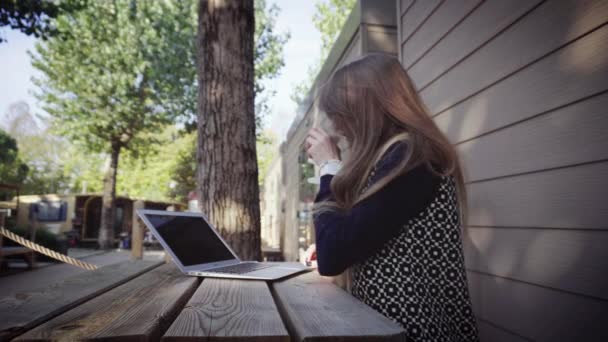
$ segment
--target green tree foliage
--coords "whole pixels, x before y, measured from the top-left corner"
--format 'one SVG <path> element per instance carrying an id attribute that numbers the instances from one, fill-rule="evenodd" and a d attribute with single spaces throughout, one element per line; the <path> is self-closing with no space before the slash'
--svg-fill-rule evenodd
<path id="1" fill-rule="evenodd" d="M 184 202 L 187 201 L 187 197 L 190 191 L 196 190 L 196 137 L 194 133 L 187 133 L 175 140 L 167 156 L 169 158 L 173 158 L 169 168 L 170 180 L 165 184 L 158 184 L 165 189 L 168 184 L 172 184 L 166 193 L 168 195 L 159 199 L 169 200 L 168 199 Z M 276 153 L 278 146 L 278 139 L 272 131 L 265 130 L 257 133 L 257 149 L 256 147 L 258 166 L 258 181 L 261 186 Z M 137 192 L 138 196 L 142 196 Z"/>
<path id="2" fill-rule="evenodd" d="M 0 120 L 0 126 L 17 141 L 20 157 L 24 163 L 28 165 L 29 172 L 21 187 L 21 194 L 74 193 L 83 191 L 90 192 L 102 192 L 103 167 L 107 155 L 96 153 L 88 153 L 84 147 L 66 140 L 50 132 L 48 118 L 34 116 L 26 102 L 20 101 L 11 104 Z"/>
<path id="3" fill-rule="evenodd" d="M 184 96 L 184 83 L 187 87 L 192 82 L 175 81 L 176 76 L 183 73 L 180 67 L 193 53 L 181 51 L 164 34 L 174 29 L 167 26 L 184 20 L 183 15 L 189 12 L 186 7 L 175 6 L 165 2 L 116 0 L 111 2 L 92 2 L 84 9 L 74 15 L 57 17 L 56 28 L 64 37 L 37 44 L 38 55 L 32 55 L 33 65 L 43 73 L 44 77 L 35 81 L 40 88 L 40 99 L 44 101 L 46 111 L 53 116 L 54 129 L 63 136 L 82 143 L 92 151 L 109 153 L 113 144 L 137 152 L 155 142 L 154 135 L 144 133 L 158 131 L 165 125 L 171 123 L 185 111 L 183 102 L 192 101 L 192 96 Z M 181 94 L 177 98 L 170 94 Z"/>
<path id="4" fill-rule="evenodd" d="M 2 126 L 18 143 L 20 159 L 28 165 L 29 171 L 27 177 L 21 184 L 21 194 L 39 194 L 61 192 L 70 187 L 70 177 L 63 172 L 63 161 L 72 156 L 66 154 L 70 143 L 50 133 L 45 122 L 42 118 L 36 118 L 31 113 L 28 105 L 23 100 L 11 104 L 2 119 Z"/>
<path id="5" fill-rule="evenodd" d="M 196 189 L 197 180 L 196 179 L 197 166 L 196 159 L 196 137 L 195 133 L 188 133 L 182 137 L 182 141 L 179 145 L 179 147 L 174 155 L 176 159 L 170 170 L 171 177 L 174 182 L 174 187 L 170 187 L 168 195 L 170 198 L 182 202 L 186 202 L 188 198 L 188 194 Z"/>
<path id="6" fill-rule="evenodd" d="M 158 37 L 166 42 L 156 45 L 162 49 L 154 51 L 156 63 L 151 68 L 164 76 L 158 81 L 162 81 L 158 88 L 162 90 L 161 94 L 168 99 L 169 106 L 179 106 L 173 111 L 179 111 L 178 121 L 185 124 L 186 130 L 190 132 L 196 129 L 196 100 L 197 84 L 195 50 L 195 39 L 197 28 L 197 23 L 195 15 L 198 2 L 194 0 L 174 1 L 176 15 L 163 17 L 157 25 Z M 269 89 L 264 85 L 265 81 L 277 77 L 284 65 L 283 54 L 283 47 L 290 37 L 288 32 L 277 33 L 274 28 L 280 9 L 276 4 L 268 5 L 267 0 L 254 0 L 255 14 L 254 53 L 255 79 L 254 88 L 256 104 L 256 121 L 259 133 L 263 116 L 268 112 L 268 100 L 275 94 L 275 90 Z M 170 101 L 180 97 L 188 100 L 182 102 Z M 170 51 L 162 50 L 166 46 L 171 47 Z M 178 83 L 181 87 L 174 87 Z"/>
<path id="7" fill-rule="evenodd" d="M 84 147 L 90 152 L 105 152 L 112 157 L 104 182 L 104 197 L 102 209 L 102 226 L 100 230 L 100 244 L 104 247 L 111 245 L 113 237 L 111 230 L 114 205 L 116 177 L 120 152 L 126 150 L 136 156 L 158 142 L 154 132 L 162 131 L 163 127 L 188 114 L 188 89 L 194 87 L 190 78 L 183 79 L 179 76 L 187 74 L 188 64 L 192 52 L 175 45 L 169 32 L 183 32 L 192 39 L 195 35 L 186 33 L 192 26 L 195 11 L 184 2 L 169 2 L 117 0 L 91 2 L 84 9 L 69 15 L 59 15 L 54 22 L 58 36 L 36 46 L 38 55 L 32 55 L 34 66 L 42 72 L 43 77 L 34 81 L 41 90 L 39 97 L 45 104 L 45 110 L 53 117 L 52 126 L 59 134 Z"/>
<path id="8" fill-rule="evenodd" d="M 258 180 L 260 185 L 263 185 L 263 181 L 267 174 L 271 163 L 276 155 L 278 147 L 278 139 L 276 135 L 272 131 L 266 130 L 259 135 L 257 147 L 256 152 L 257 152 L 258 168 Z"/>
<path id="9" fill-rule="evenodd" d="M 160 149 L 145 159 L 137 160 L 129 156 L 124 162 L 125 168 L 119 172 L 118 188 L 120 193 L 127 193 L 131 196 L 152 198 L 150 199 L 186 201 L 189 192 L 196 189 L 196 138 L 194 133 L 196 114 L 196 87 L 192 87 L 184 97 L 190 99 L 185 102 L 193 107 L 183 109 L 187 114 L 182 121 L 186 124 L 184 132 L 177 132 L 172 128 L 168 128 L 161 139 Z M 278 76 L 284 64 L 283 55 L 283 47 L 289 38 L 289 33 L 277 33 L 274 28 L 280 9 L 274 4 L 269 6 L 266 0 L 256 0 L 254 4 L 255 8 L 254 58 L 255 76 L 254 88 L 256 103 L 256 112 L 258 163 L 262 167 L 270 162 L 276 149 L 276 138 L 270 137 L 268 132 L 262 130 L 262 118 L 269 110 L 267 101 L 274 95 L 275 91 L 265 87 L 264 82 Z M 168 32 L 167 35 L 179 51 L 192 51 L 194 42 L 186 37 L 193 37 L 196 27 L 196 21 L 187 21 L 194 26 L 184 29 L 181 35 Z M 178 79 L 189 79 L 182 84 L 196 84 L 196 70 L 193 56 L 188 54 L 187 68 L 181 68 L 182 75 Z"/>
<path id="10" fill-rule="evenodd" d="M 86 0 L 63 0 L 59 1 L 43 0 L 0 0 L 0 27 L 7 26 L 13 29 L 16 29 L 28 35 L 34 35 L 35 37 L 45 39 L 56 33 L 52 23 L 52 19 L 57 17 L 60 13 L 70 13 L 78 10 L 86 5 Z M 0 44 L 5 40 L 0 35 Z"/>
<path id="11" fill-rule="evenodd" d="M 4 131 L 5 130 L 0 129 L 0 183 L 6 183 L 15 185 L 19 185 L 24 181 L 29 169 L 27 165 L 20 160 L 19 155 L 19 151 L 16 140 Z"/>
<path id="12" fill-rule="evenodd" d="M 262 126 L 262 118 L 269 112 L 268 99 L 275 95 L 275 91 L 264 86 L 264 81 L 275 78 L 279 75 L 281 69 L 284 65 L 283 52 L 283 47 L 290 37 L 289 33 L 278 33 L 274 30 L 276 18 L 280 11 L 279 7 L 275 4 L 268 6 L 266 0 L 255 0 L 254 5 L 255 14 L 254 53 L 254 66 L 255 78 L 254 89 L 256 104 L 255 108 L 256 114 L 256 125 L 258 129 L 258 141 L 260 137 Z"/>
<path id="13" fill-rule="evenodd" d="M 102 179 L 110 152 L 112 139 L 118 136 L 124 139 L 117 178 L 116 188 L 118 193 L 159 200 L 175 199 L 185 202 L 188 192 L 196 188 L 196 140 L 191 128 L 195 128 L 197 84 L 194 50 L 197 25 L 196 11 L 197 1 L 121 1 L 115 2 L 94 2 L 80 12 L 58 17 L 54 26 L 66 37 L 60 40 L 58 36 L 37 46 L 38 56 L 33 56 L 35 66 L 43 71 L 44 78 L 37 81 L 40 87 L 40 95 L 52 117 L 52 132 L 68 139 L 58 138 L 44 129 L 28 136 L 33 140 L 56 139 L 52 144 L 44 143 L 39 145 L 57 146 L 60 154 L 53 154 L 54 165 L 44 158 L 42 150 L 32 143 L 32 156 L 27 162 L 38 163 L 41 159 L 48 168 L 32 172 L 27 193 L 103 191 Z M 264 87 L 264 81 L 276 77 L 283 65 L 283 45 L 289 38 L 289 33 L 277 33 L 273 28 L 280 9 L 275 5 L 269 6 L 265 0 L 255 0 L 256 25 L 254 58 L 255 68 L 256 114 L 259 128 L 263 114 L 268 111 L 267 101 L 275 92 Z M 133 126 L 139 129 L 135 135 L 122 135 L 123 131 Z M 259 146 L 267 144 L 268 140 L 260 133 L 257 138 Z"/>
<path id="14" fill-rule="evenodd" d="M 196 144 L 196 134 L 181 132 L 173 126 L 167 126 L 157 137 L 161 143 L 155 151 L 144 158 L 136 158 L 132 155 L 128 154 L 124 156 L 122 167 L 118 174 L 118 193 L 134 197 L 163 201 L 176 199 L 185 202 L 189 191 L 194 189 L 195 183 L 190 180 L 195 178 L 196 168 L 188 167 L 184 173 L 179 173 L 180 161 L 193 150 L 192 146 Z M 188 184 L 189 188 L 184 188 L 184 184 Z"/>
<path id="15" fill-rule="evenodd" d="M 320 1 L 316 3 L 316 12 L 313 16 L 313 22 L 315 26 L 321 33 L 322 47 L 321 54 L 324 60 L 325 59 L 338 36 L 348 16 L 352 10 L 357 0 L 330 0 L 327 2 L 322 2 Z"/>
<path id="16" fill-rule="evenodd" d="M 311 88 L 315 79 L 327 57 L 344 24 L 355 4 L 357 0 L 318 0 L 315 4 L 316 12 L 313 16 L 313 23 L 321 35 L 321 54 L 318 59 L 313 65 L 308 67 L 307 78 L 295 86 L 291 95 L 291 99 L 298 105 L 303 102 Z"/>

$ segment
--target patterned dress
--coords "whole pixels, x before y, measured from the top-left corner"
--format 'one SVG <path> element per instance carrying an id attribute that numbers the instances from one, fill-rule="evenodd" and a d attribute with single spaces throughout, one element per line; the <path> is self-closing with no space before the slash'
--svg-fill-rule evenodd
<path id="1" fill-rule="evenodd" d="M 353 282 L 351 290 L 354 296 L 385 316 L 402 325 L 411 341 L 478 341 L 478 333 L 469 295 L 463 257 L 460 227 L 457 206 L 456 189 L 454 177 L 443 177 L 433 201 L 423 211 L 403 225 L 397 236 L 388 241 L 381 250 L 371 257 L 353 266 Z"/>

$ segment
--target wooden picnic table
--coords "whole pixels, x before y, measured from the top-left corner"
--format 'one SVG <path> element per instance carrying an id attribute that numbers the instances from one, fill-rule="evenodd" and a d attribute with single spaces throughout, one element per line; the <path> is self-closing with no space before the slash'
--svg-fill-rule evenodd
<path id="1" fill-rule="evenodd" d="M 172 262 L 133 260 L 110 265 L 63 280 L 56 284 L 33 291 L 0 297 L 0 341 L 26 341 L 99 339 L 125 341 L 180 341 L 184 340 L 257 341 L 405 341 L 404 331 L 400 326 L 381 315 L 315 272 L 299 274 L 274 282 L 193 277 L 182 274 Z"/>

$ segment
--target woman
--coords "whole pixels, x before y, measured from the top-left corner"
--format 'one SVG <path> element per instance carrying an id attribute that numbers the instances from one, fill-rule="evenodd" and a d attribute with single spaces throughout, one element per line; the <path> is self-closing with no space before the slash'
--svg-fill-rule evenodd
<path id="1" fill-rule="evenodd" d="M 340 152 L 332 137 L 319 128 L 312 128 L 306 140 L 308 154 L 320 168 L 321 178 L 320 189 L 315 199 L 314 216 L 318 270 L 321 275 L 337 275 L 346 270 L 352 271 L 351 294 L 382 314 L 402 325 L 411 341 L 478 341 L 477 328 L 471 305 L 464 266 L 460 228 L 465 207 L 465 193 L 462 173 L 455 150 L 432 120 L 405 71 L 395 57 L 379 54 L 371 54 L 340 68 L 323 88 L 319 99 L 320 109 L 326 113 L 336 132 L 344 137 L 350 146 L 349 157 L 341 161 Z"/>

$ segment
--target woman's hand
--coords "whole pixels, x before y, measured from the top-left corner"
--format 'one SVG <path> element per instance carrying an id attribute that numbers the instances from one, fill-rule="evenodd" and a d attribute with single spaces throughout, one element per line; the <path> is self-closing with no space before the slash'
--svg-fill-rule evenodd
<path id="1" fill-rule="evenodd" d="M 309 132 L 305 142 L 308 156 L 319 166 L 326 161 L 333 159 L 340 160 L 340 151 L 337 145 L 325 131 L 319 128 L 312 128 Z"/>

